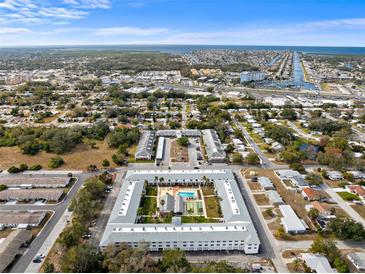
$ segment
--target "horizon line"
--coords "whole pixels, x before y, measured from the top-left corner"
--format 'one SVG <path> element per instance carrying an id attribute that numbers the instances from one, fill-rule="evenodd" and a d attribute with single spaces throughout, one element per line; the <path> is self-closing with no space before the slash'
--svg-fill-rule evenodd
<path id="1" fill-rule="evenodd" d="M 108 44 L 95 44 L 92 43 L 88 44 L 58 44 L 36 45 L 8 45 L 4 46 L 0 45 L 0 49 L 13 48 L 27 48 L 58 47 L 75 47 L 88 46 L 86 47 L 93 46 L 215 46 L 222 47 L 226 46 L 231 47 L 237 46 L 238 47 L 261 47 L 299 47 L 308 48 L 312 47 L 325 48 L 365 48 L 365 46 L 350 46 L 320 45 L 282 45 L 248 44 L 185 44 L 155 43 L 157 44 L 151 43 L 140 44 L 138 43 L 130 43 L 132 44 L 127 43 L 123 44 L 119 43 L 115 44 L 110 43 Z"/>

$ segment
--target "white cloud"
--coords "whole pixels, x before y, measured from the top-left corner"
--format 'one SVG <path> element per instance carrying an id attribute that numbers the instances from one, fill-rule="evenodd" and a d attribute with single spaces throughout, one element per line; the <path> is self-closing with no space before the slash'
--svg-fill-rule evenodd
<path id="1" fill-rule="evenodd" d="M 4 0 L 0 0 L 0 24 L 9 26 L 13 26 L 17 23 L 29 24 L 54 23 L 60 21 L 64 22 L 81 19 L 86 17 L 89 15 L 89 11 L 95 9 L 107 9 L 111 7 L 111 3 L 110 0 Z M 5 17 L 9 20 L 1 20 L 1 17 Z"/>
<path id="2" fill-rule="evenodd" d="M 59 18 L 66 19 L 79 19 L 83 18 L 88 15 L 88 12 L 78 10 L 62 8 L 60 7 L 52 7 L 48 8 L 41 8 L 39 12 L 39 14 L 47 17 Z"/>
<path id="3" fill-rule="evenodd" d="M 94 9 L 98 8 L 107 9 L 111 7 L 111 3 L 110 0 L 63 0 L 65 4 L 66 4 L 70 5 L 74 7 L 78 7 L 88 9 Z"/>
<path id="4" fill-rule="evenodd" d="M 148 36 L 167 33 L 169 29 L 163 28 L 147 28 L 127 27 L 113 27 L 109 28 L 103 28 L 97 29 L 92 32 L 93 35 L 108 36 Z"/>
<path id="5" fill-rule="evenodd" d="M 28 29 L 24 28 L 0 28 L 0 34 L 7 35 L 15 35 L 19 34 L 32 33 L 32 31 Z"/>

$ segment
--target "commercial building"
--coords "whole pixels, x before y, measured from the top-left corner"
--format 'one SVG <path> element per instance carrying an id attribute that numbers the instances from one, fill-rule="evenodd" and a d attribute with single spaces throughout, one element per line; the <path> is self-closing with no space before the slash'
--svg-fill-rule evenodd
<path id="1" fill-rule="evenodd" d="M 203 139 L 206 146 L 206 152 L 208 159 L 209 162 L 214 163 L 218 163 L 225 162 L 226 158 L 226 154 L 225 151 L 215 130 L 209 129 L 205 129 L 207 130 L 203 130 Z"/>
<path id="2" fill-rule="evenodd" d="M 142 135 L 139 142 L 137 151 L 135 154 L 135 159 L 138 160 L 148 160 L 152 159 L 153 155 L 153 148 L 154 144 L 155 132 L 153 131 L 144 131 L 142 134 Z"/>
<path id="3" fill-rule="evenodd" d="M 243 71 L 245 72 L 241 72 L 240 77 L 240 82 L 243 83 L 253 81 L 261 81 L 265 79 L 266 78 L 266 74 L 262 72 L 256 71 Z"/>
<path id="4" fill-rule="evenodd" d="M 290 205 L 279 205 L 279 208 L 283 216 L 281 219 L 281 223 L 287 233 L 294 234 L 305 233 L 308 227 L 307 226 L 304 221 L 303 221 L 299 218 L 291 207 Z"/>
<path id="5" fill-rule="evenodd" d="M 100 244 L 101 249 L 113 243 L 117 246 L 123 243 L 133 247 L 137 247 L 143 244 L 147 245 L 150 251 L 160 251 L 171 248 L 177 248 L 188 251 L 219 250 L 242 250 L 247 254 L 258 254 L 260 242 L 245 204 L 232 171 L 223 169 L 219 170 L 193 170 L 129 170 L 126 175 L 119 194 L 104 232 Z M 171 223 L 136 223 L 138 209 L 145 182 L 152 185 L 166 186 L 175 185 L 189 186 L 202 184 L 213 183 L 218 195 L 222 198 L 219 202 L 221 207 L 223 217 L 220 223 L 182 223 L 175 217 Z M 176 201 L 169 200 L 167 209 L 177 209 Z"/>

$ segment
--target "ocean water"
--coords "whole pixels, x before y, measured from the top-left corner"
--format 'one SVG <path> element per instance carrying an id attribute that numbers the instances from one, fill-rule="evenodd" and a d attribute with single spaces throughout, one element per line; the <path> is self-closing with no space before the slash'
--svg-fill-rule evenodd
<path id="1" fill-rule="evenodd" d="M 365 47 L 327 47 L 305 46 L 271 46 L 249 45 L 92 45 L 80 46 L 74 45 L 76 46 L 46 46 L 42 47 L 38 46 L 30 47 L 26 47 L 0 48 L 0 53 L 6 51 L 13 51 L 41 49 L 52 50 L 62 50 L 66 51 L 79 50 L 114 50 L 137 51 L 154 51 L 168 53 L 173 53 L 177 54 L 186 53 L 196 50 L 226 49 L 239 50 L 269 50 L 286 51 L 288 50 L 306 53 L 322 54 L 327 55 L 365 55 Z"/>

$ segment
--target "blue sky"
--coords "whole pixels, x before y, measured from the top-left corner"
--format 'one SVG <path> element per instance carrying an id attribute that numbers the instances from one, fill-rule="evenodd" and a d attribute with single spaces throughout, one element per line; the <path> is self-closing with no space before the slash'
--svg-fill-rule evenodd
<path id="1" fill-rule="evenodd" d="M 45 45 L 121 44 L 191 44 L 242 45 L 355 46 L 365 46 L 365 0 L 254 0 L 250 1 L 244 0 L 0 0 L 0 46 Z"/>

